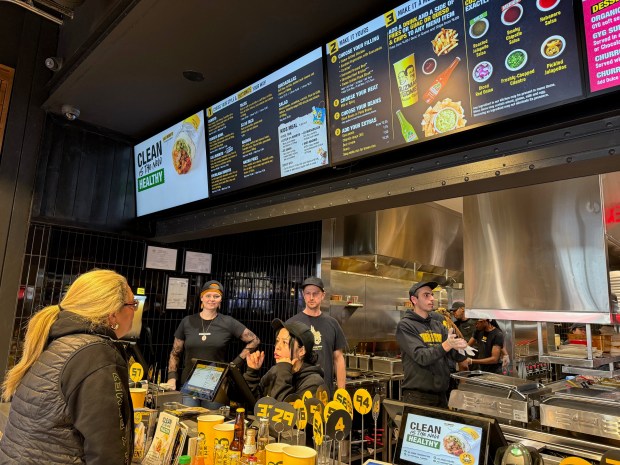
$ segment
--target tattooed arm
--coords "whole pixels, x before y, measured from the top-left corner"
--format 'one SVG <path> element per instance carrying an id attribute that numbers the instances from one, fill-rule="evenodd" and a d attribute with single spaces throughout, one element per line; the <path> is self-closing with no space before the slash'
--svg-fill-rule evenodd
<path id="1" fill-rule="evenodd" d="M 168 368 L 168 384 L 172 384 L 176 390 L 176 381 L 178 377 L 177 371 L 180 364 L 180 359 L 184 346 L 184 341 L 175 337 L 172 350 L 170 354 Z"/>
<path id="2" fill-rule="evenodd" d="M 246 358 L 248 354 L 254 352 L 257 348 L 259 346 L 260 342 L 259 338 L 250 330 L 247 327 L 243 332 L 240 338 L 243 342 L 246 342 L 246 346 L 242 351 L 239 356 L 242 360 Z"/>

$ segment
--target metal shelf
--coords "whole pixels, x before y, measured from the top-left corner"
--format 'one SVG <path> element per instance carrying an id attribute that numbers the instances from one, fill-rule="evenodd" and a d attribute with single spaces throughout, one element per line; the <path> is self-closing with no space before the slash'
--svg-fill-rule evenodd
<path id="1" fill-rule="evenodd" d="M 562 372 L 566 374 L 571 374 L 591 376 L 595 376 L 612 377 L 620 375 L 620 370 L 616 369 L 609 370 L 595 369 L 579 368 L 571 366 L 562 366 Z"/>
<path id="2" fill-rule="evenodd" d="M 608 365 L 611 363 L 620 362 L 620 356 L 611 357 L 611 356 L 590 359 L 561 357 L 549 355 L 540 355 L 538 358 L 540 362 L 544 362 L 570 366 L 580 368 L 588 368 L 590 369 L 600 367 L 604 365 Z"/>
<path id="3" fill-rule="evenodd" d="M 330 305 L 337 306 L 342 306 L 346 307 L 359 308 L 364 306 L 364 304 L 360 303 L 351 303 L 344 301 L 330 300 Z"/>

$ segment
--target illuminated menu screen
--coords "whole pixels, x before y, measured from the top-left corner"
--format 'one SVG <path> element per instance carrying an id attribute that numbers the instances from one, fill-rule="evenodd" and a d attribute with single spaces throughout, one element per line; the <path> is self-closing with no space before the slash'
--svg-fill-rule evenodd
<path id="1" fill-rule="evenodd" d="M 582 96 L 577 40 L 571 0 L 494 1 L 490 0 L 414 0 L 400 6 L 327 44 L 328 66 L 328 88 L 330 100 L 330 136 L 332 159 L 335 163 L 436 137 L 478 124 L 507 117 Z"/>
<path id="2" fill-rule="evenodd" d="M 211 193 L 215 195 L 258 184 L 323 166 L 328 164 L 328 153 L 322 52 L 319 48 L 254 84 L 208 108 L 208 135 Z"/>
<path id="3" fill-rule="evenodd" d="M 150 138 L 134 147 L 134 157 L 136 184 L 136 197 L 137 217 L 203 199 L 208 198 L 208 183 L 204 112 L 200 111 L 166 130 Z"/>
<path id="4" fill-rule="evenodd" d="M 588 60 L 588 70 L 591 92 L 599 91 L 620 85 L 620 3 L 612 0 L 586 0 L 582 1 L 585 31 L 585 38 Z"/>

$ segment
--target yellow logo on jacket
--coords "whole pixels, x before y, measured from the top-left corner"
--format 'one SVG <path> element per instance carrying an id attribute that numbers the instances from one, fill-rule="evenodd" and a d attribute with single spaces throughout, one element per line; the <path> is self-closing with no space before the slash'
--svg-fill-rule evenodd
<path id="1" fill-rule="evenodd" d="M 426 332 L 420 334 L 421 339 L 426 343 L 441 343 L 442 341 L 442 334 L 440 333 Z"/>

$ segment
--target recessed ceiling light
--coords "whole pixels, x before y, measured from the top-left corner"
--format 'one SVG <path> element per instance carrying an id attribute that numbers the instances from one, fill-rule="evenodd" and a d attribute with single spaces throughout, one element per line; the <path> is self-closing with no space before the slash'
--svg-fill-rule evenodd
<path id="1" fill-rule="evenodd" d="M 201 72 L 197 71 L 189 70 L 185 70 L 187 71 L 183 71 L 183 76 L 188 80 L 194 82 L 200 82 L 204 80 L 204 76 Z"/>

